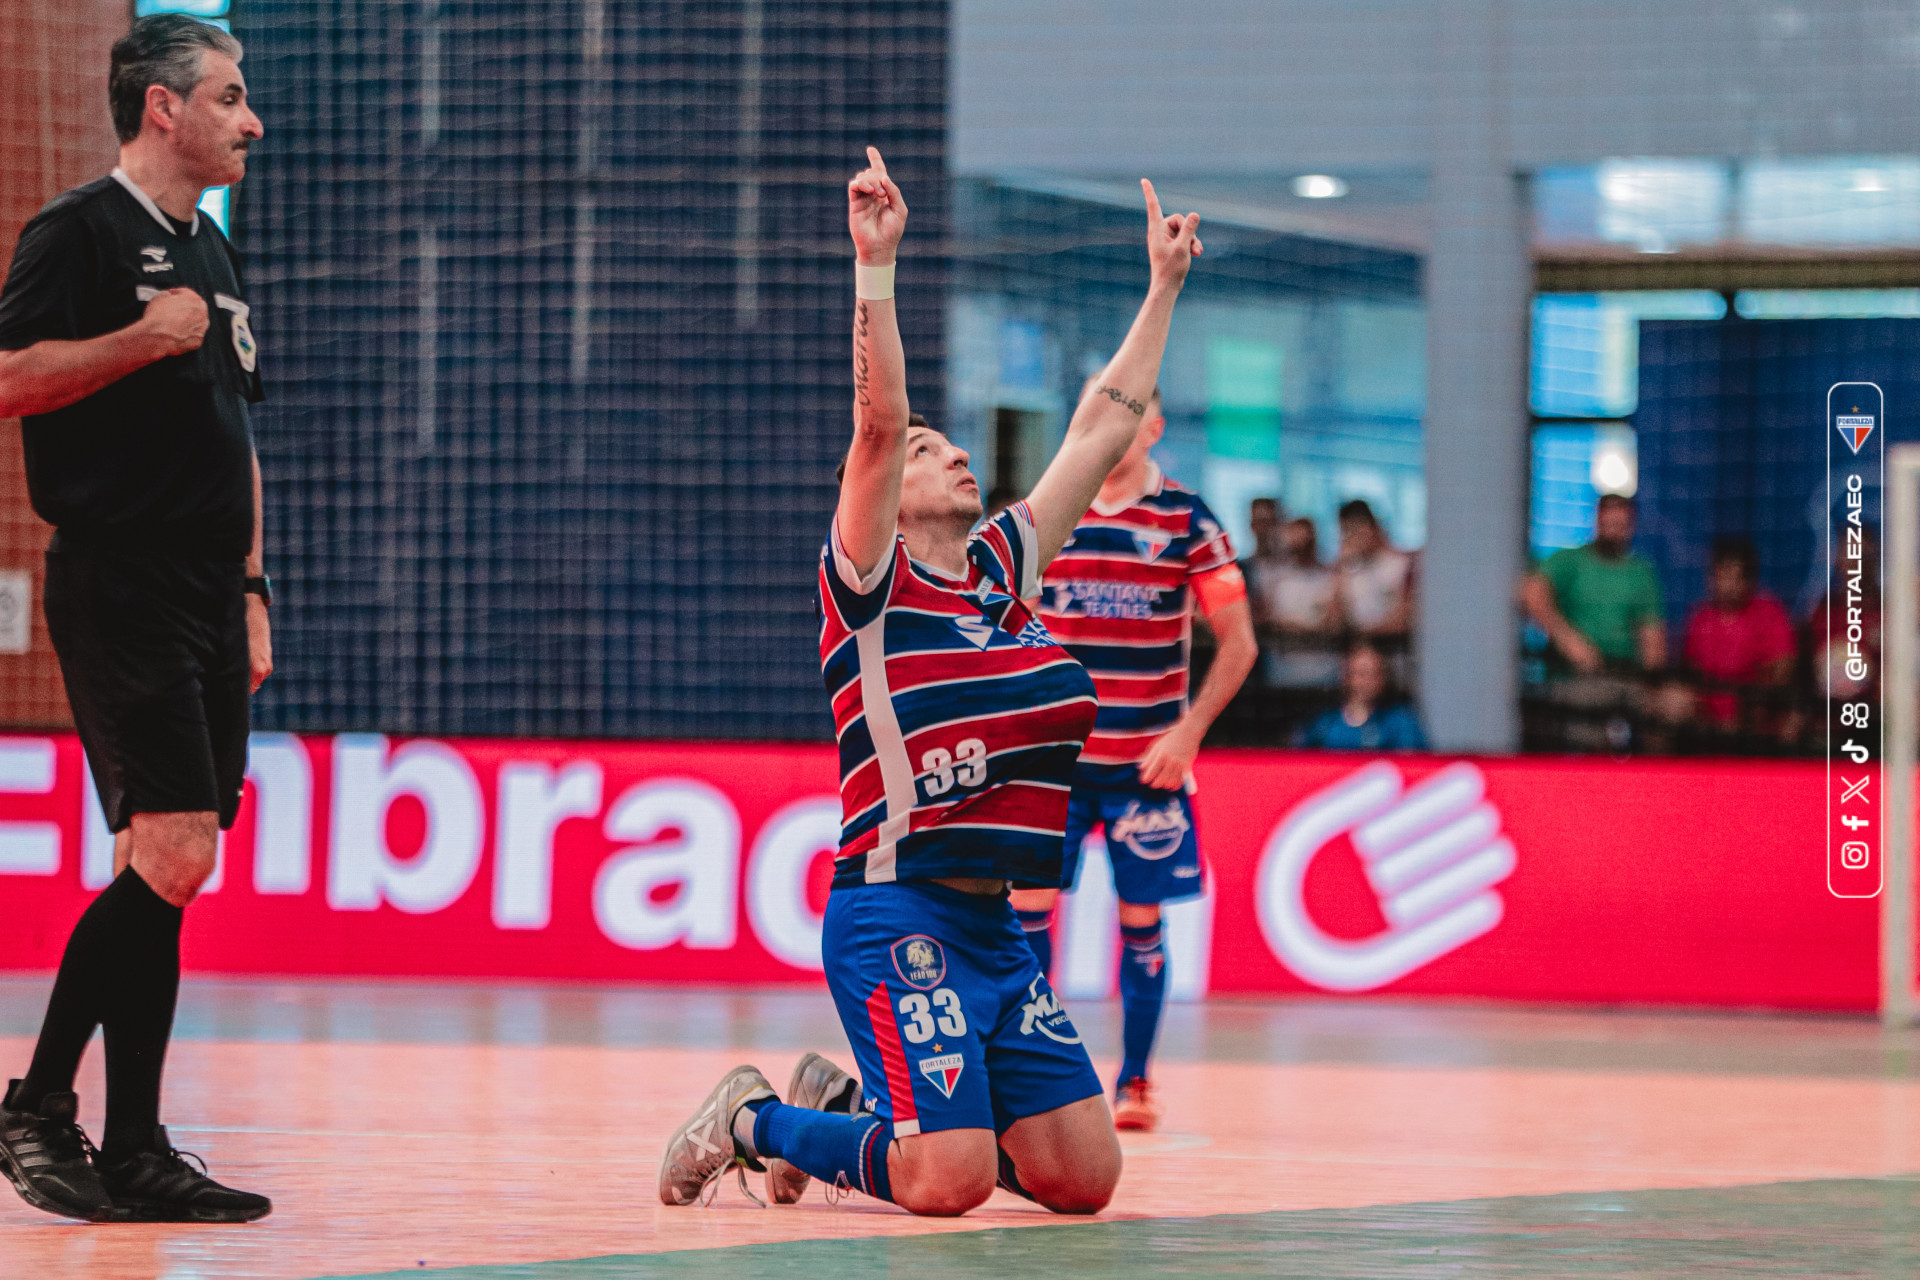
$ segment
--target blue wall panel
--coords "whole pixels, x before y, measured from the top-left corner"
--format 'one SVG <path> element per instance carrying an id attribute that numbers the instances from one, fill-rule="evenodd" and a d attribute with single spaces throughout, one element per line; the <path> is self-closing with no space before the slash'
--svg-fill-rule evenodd
<path id="1" fill-rule="evenodd" d="M 283 585 L 275 611 L 278 672 L 256 704 L 264 725 L 305 730 L 805 738 L 831 733 L 817 672 L 812 578 L 849 429 L 850 252 L 843 185 L 875 142 L 909 195 L 913 225 L 900 278 L 911 391 L 917 405 L 939 404 L 943 363 L 947 5 L 943 2 L 540 0 L 248 0 L 235 18 L 265 135 L 235 202 L 271 399 L 256 416 L 267 494 L 269 568 Z"/>
<path id="2" fill-rule="evenodd" d="M 1839 381 L 1876 381 L 1885 391 L 1889 443 L 1920 441 L 1920 321 L 1908 319 L 1646 321 L 1641 326 L 1639 407 L 1633 421 L 1638 433 L 1640 522 L 1637 548 L 1658 566 L 1667 595 L 1670 622 L 1677 629 L 1704 594 L 1709 546 L 1716 533 L 1750 533 L 1759 545 L 1763 583 L 1800 619 L 1824 591 L 1826 392 Z M 1869 515 L 1878 523 L 1879 495 L 1869 498 Z"/>

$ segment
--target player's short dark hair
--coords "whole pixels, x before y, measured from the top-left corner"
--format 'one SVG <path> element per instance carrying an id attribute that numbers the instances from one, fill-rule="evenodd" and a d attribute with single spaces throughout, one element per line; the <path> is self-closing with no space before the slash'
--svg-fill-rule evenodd
<path id="1" fill-rule="evenodd" d="M 1612 504 L 1619 504 L 1630 510 L 1634 508 L 1635 504 L 1633 499 L 1627 495 L 1619 493 L 1604 493 L 1597 499 L 1596 513 Z"/>
<path id="2" fill-rule="evenodd" d="M 910 429 L 916 427 L 927 428 L 928 424 L 923 415 L 916 412 L 909 414 L 907 422 Z M 843 483 L 846 466 L 846 459 L 844 455 L 835 470 L 836 483 Z"/>
<path id="3" fill-rule="evenodd" d="M 1379 522 L 1369 503 L 1361 499 L 1353 499 L 1341 505 L 1337 513 L 1337 520 L 1341 522 L 1358 521 L 1373 527 L 1378 527 Z"/>
<path id="4" fill-rule="evenodd" d="M 1758 549 L 1753 539 L 1746 534 L 1723 534 L 1715 537 L 1711 545 L 1710 564 L 1716 568 L 1724 564 L 1739 564 L 1751 578 L 1757 576 L 1759 567 Z"/>
<path id="5" fill-rule="evenodd" d="M 157 83 L 186 98 L 203 78 L 203 55 L 210 50 L 239 61 L 244 53 L 240 41 L 228 32 L 183 14 L 165 13 L 136 18 L 129 31 L 112 47 L 109 80 L 109 102 L 114 127 L 120 142 L 132 142 L 140 135 L 148 87 Z"/>

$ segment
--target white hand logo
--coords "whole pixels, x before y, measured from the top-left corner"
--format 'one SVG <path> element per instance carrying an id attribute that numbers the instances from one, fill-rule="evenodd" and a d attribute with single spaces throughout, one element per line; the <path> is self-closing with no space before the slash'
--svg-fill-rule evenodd
<path id="1" fill-rule="evenodd" d="M 1328 990 L 1359 991 L 1386 985 L 1496 927 L 1503 915 L 1502 901 L 1490 888 L 1511 874 L 1515 864 L 1514 845 L 1500 835 L 1499 813 L 1484 800 L 1485 778 L 1475 766 L 1463 762 L 1441 770 L 1408 791 L 1397 767 L 1383 760 L 1303 800 L 1285 818 L 1267 843 L 1259 876 L 1257 902 L 1263 931 L 1275 953 L 1298 976 Z M 1309 917 L 1301 894 L 1307 867 L 1322 848 L 1349 830 L 1390 928 L 1358 942 L 1326 935 Z"/>

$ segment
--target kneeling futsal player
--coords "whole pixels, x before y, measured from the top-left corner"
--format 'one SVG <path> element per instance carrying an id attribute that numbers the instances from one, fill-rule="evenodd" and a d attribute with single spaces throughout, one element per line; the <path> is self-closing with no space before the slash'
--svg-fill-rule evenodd
<path id="1" fill-rule="evenodd" d="M 910 417 L 891 276 L 907 210 L 877 151 L 849 186 L 849 224 L 860 261 L 854 331 L 855 427 L 833 528 L 821 560 L 822 664 L 840 743 L 844 827 L 822 940 L 829 984 L 859 1064 L 859 1084 L 815 1054 L 802 1060 L 785 1104 L 754 1067 L 735 1068 L 670 1140 L 659 1171 L 662 1201 L 687 1204 L 730 1167 L 769 1164 L 769 1188 L 779 1201 L 795 1200 L 810 1176 L 892 1201 L 918 1214 L 959 1215 L 985 1202 L 997 1182 L 1060 1213 L 1095 1213 L 1110 1201 L 1122 1164 L 1102 1088 L 1076 1030 L 1053 994 L 1007 900 L 1011 886 L 1058 886 L 1072 770 L 1098 709 L 1091 677 L 1049 634 L 1025 601 L 1136 434 L 1157 378 L 1173 307 L 1195 254 L 1198 217 L 1165 218 L 1146 183 L 1151 287 L 1135 322 L 1033 493 L 979 528 L 982 500 L 965 451 Z"/>

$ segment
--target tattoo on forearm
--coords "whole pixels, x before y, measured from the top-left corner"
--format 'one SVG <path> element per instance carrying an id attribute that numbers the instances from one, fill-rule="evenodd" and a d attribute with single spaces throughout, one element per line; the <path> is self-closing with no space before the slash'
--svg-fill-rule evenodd
<path id="1" fill-rule="evenodd" d="M 1096 388 L 1093 394 L 1106 396 L 1113 401 L 1129 410 L 1136 416 L 1143 416 L 1146 407 L 1144 403 L 1130 398 L 1118 389 L 1111 386 L 1103 385 Z"/>
<path id="2" fill-rule="evenodd" d="M 856 401 L 859 406 L 865 407 L 870 405 L 868 386 L 869 380 L 868 329 L 868 308 L 865 301 L 857 303 L 854 359 Z"/>

